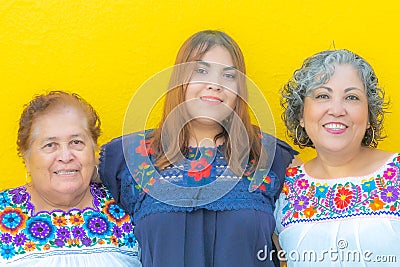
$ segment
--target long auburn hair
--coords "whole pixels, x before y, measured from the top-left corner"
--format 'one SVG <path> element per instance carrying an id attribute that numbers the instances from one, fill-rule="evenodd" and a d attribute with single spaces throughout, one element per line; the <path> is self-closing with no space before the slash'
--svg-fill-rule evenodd
<path id="1" fill-rule="evenodd" d="M 250 160 L 252 162 L 250 171 L 253 171 L 262 157 L 262 162 L 266 162 L 266 155 L 261 148 L 260 131 L 259 127 L 251 124 L 251 120 L 249 115 L 247 101 L 248 95 L 245 76 L 246 71 L 243 54 L 235 41 L 224 32 L 212 30 L 207 30 L 198 32 L 185 41 L 178 52 L 169 85 L 169 89 L 166 94 L 162 118 L 157 128 L 150 134 L 151 146 L 154 158 L 154 165 L 161 170 L 182 159 L 182 156 L 188 153 L 189 140 L 192 135 L 192 129 L 182 112 L 172 112 L 176 107 L 184 102 L 187 88 L 190 77 L 188 70 L 184 63 L 199 61 L 207 52 L 215 46 L 225 47 L 232 57 L 234 67 L 243 74 L 238 75 L 238 95 L 236 105 L 234 111 L 237 115 L 231 114 L 223 128 L 222 132 L 218 134 L 214 137 L 214 141 L 220 138 L 224 138 L 225 142 L 225 146 L 224 155 L 230 167 L 235 174 L 242 174 Z M 162 142 L 162 135 L 172 137 L 177 130 L 183 125 L 182 129 L 179 133 L 177 138 L 169 138 L 167 147 Z M 247 138 L 248 142 L 244 142 Z"/>

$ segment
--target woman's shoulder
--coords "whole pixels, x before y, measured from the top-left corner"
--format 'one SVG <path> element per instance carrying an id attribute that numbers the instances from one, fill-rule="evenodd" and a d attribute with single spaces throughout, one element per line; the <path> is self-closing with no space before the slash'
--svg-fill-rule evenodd
<path id="1" fill-rule="evenodd" d="M 397 159 L 398 161 L 400 158 L 400 152 L 395 152 L 378 149 L 370 149 L 374 151 L 372 154 L 375 156 L 372 159 L 373 159 L 378 162 L 381 166 L 385 165 L 388 160 L 392 161 Z M 370 159 L 372 158 L 371 157 L 367 157 Z"/>
<path id="2" fill-rule="evenodd" d="M 98 200 L 109 199 L 107 200 L 111 200 L 114 198 L 109 190 L 103 183 L 99 182 L 91 182 L 89 186 L 90 186 L 90 190 L 94 198 L 97 198 Z"/>
<path id="3" fill-rule="evenodd" d="M 110 149 L 115 148 L 120 149 L 124 145 L 126 145 L 134 143 L 140 143 L 141 140 L 149 140 L 149 136 L 151 132 L 153 132 L 152 128 L 151 130 L 148 130 L 136 132 L 120 136 L 112 139 L 108 142 L 103 145 L 102 144 L 102 149 Z"/>
<path id="4" fill-rule="evenodd" d="M 378 151 L 375 152 L 375 158 L 371 157 L 370 160 L 366 161 L 366 166 L 370 165 L 373 168 L 369 171 L 373 174 L 376 174 L 383 171 L 394 170 L 398 173 L 400 172 L 400 152 L 391 152 L 382 150 L 374 149 Z"/>
<path id="5" fill-rule="evenodd" d="M 265 132 L 261 132 L 260 135 L 261 140 L 263 145 L 268 147 L 275 146 L 275 149 L 284 150 L 293 154 L 293 155 L 297 155 L 299 153 L 291 147 L 287 142 L 274 136 L 270 134 Z"/>
<path id="6" fill-rule="evenodd" d="M 24 186 L 20 186 L 12 188 L 5 189 L 2 191 L 0 191 L 0 208 L 2 209 L 6 207 L 14 206 L 20 204 L 25 203 L 30 199 L 29 194 L 27 191 L 26 186 L 22 185 Z"/>
<path id="7" fill-rule="evenodd" d="M 273 161 L 273 169 L 279 169 L 279 175 L 284 175 L 285 170 L 293 160 L 295 156 L 300 153 L 295 150 L 286 142 L 270 134 L 263 132 L 261 132 L 260 136 L 262 144 L 267 153 L 269 158 Z"/>
<path id="8" fill-rule="evenodd" d="M 395 166 L 399 167 L 400 153 L 397 153 L 379 149 L 373 148 L 365 148 L 363 153 L 360 153 L 360 155 L 356 160 L 353 165 L 355 169 L 353 174 L 351 176 L 357 177 L 361 177 L 374 175 L 378 173 L 383 169 L 390 168 Z"/>
<path id="9" fill-rule="evenodd" d="M 112 161 L 115 165 L 115 162 L 125 162 L 125 155 L 148 146 L 150 142 L 149 139 L 149 135 L 153 130 L 145 130 L 147 131 L 142 131 L 120 136 L 113 139 L 107 143 L 102 145 L 100 155 L 100 167 L 105 161 L 109 162 Z"/>

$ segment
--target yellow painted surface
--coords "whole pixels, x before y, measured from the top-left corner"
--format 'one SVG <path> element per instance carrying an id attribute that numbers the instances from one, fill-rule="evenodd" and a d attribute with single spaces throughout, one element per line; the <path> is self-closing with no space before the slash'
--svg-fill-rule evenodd
<path id="1" fill-rule="evenodd" d="M 0 140 L 0 190 L 25 183 L 25 169 L 16 151 L 16 135 L 19 117 L 23 107 L 34 95 L 53 89 L 72 91 L 81 95 L 93 105 L 102 118 L 103 134 L 100 140 L 102 144 L 121 134 L 125 111 L 136 89 L 154 74 L 172 65 L 178 50 L 183 41 L 196 31 L 207 29 L 219 29 L 227 32 L 239 43 L 245 55 L 249 77 L 258 85 L 267 99 L 275 117 L 277 136 L 285 140 L 285 130 L 280 118 L 279 89 L 306 57 L 319 51 L 335 47 L 350 49 L 364 57 L 373 65 L 392 105 L 385 124 L 388 137 L 379 147 L 400 152 L 400 139 L 398 118 L 400 114 L 400 71 L 398 65 L 400 58 L 398 35 L 400 7 L 397 1 L 347 0 L 325 1 L 247 0 L 239 1 L 205 0 L 201 1 L 167 0 L 64 0 L 0 0 L 0 119 L 1 123 Z M 301 158 L 307 160 L 313 156 L 313 150 L 302 151 Z M 138 116 L 142 115 L 140 105 L 136 108 Z"/>

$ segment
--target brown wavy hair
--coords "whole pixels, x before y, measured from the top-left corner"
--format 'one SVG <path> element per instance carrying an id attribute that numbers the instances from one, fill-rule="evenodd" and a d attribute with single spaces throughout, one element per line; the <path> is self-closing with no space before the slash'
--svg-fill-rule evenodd
<path id="1" fill-rule="evenodd" d="M 238 116 L 231 115 L 222 131 L 214 137 L 214 141 L 220 138 L 224 138 L 225 142 L 225 146 L 224 155 L 230 167 L 234 173 L 238 174 L 242 173 L 249 160 L 253 160 L 253 168 L 257 165 L 262 154 L 259 127 L 252 125 L 248 110 L 247 99 L 248 95 L 245 77 L 246 69 L 243 55 L 237 43 L 229 36 L 224 32 L 212 30 L 205 30 L 195 34 L 185 41 L 178 52 L 169 85 L 169 89 L 166 95 L 162 118 L 158 126 L 150 135 L 151 143 L 151 147 L 154 153 L 155 165 L 157 168 L 162 169 L 181 159 L 183 155 L 187 155 L 188 150 L 189 140 L 192 135 L 192 131 L 190 123 L 185 123 L 186 118 L 179 112 L 172 112 L 176 107 L 185 101 L 185 97 L 188 84 L 187 68 L 181 66 L 184 63 L 198 61 L 211 49 L 216 46 L 224 47 L 230 53 L 235 68 L 242 73 L 238 80 L 239 86 L 237 101 L 234 111 Z M 181 125 L 184 125 L 177 138 L 172 138 L 166 149 L 162 146 L 162 133 L 171 136 L 179 129 Z M 248 143 L 242 142 L 248 138 Z M 266 162 L 266 157 L 262 162 Z M 230 129 L 228 133 L 226 129 Z"/>
<path id="2" fill-rule="evenodd" d="M 17 145 L 18 155 L 24 158 L 29 152 L 32 141 L 32 126 L 35 120 L 36 119 L 43 115 L 52 108 L 62 104 L 74 106 L 83 113 L 87 121 L 87 130 L 95 147 L 97 147 L 97 141 L 101 131 L 100 127 L 101 123 L 99 116 L 92 106 L 77 94 L 73 93 L 69 93 L 62 91 L 50 91 L 48 93 L 36 96 L 25 106 L 20 118 L 18 132 Z"/>

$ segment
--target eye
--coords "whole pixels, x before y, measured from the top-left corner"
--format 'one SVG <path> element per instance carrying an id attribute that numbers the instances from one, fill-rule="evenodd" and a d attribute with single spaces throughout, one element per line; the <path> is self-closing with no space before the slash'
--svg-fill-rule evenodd
<path id="1" fill-rule="evenodd" d="M 197 68 L 193 71 L 200 74 L 207 74 L 208 73 L 206 69 L 204 68 L 198 67 L 200 68 Z"/>
<path id="2" fill-rule="evenodd" d="M 320 93 L 322 94 L 318 94 L 313 97 L 316 99 L 329 99 L 329 95 L 327 94 L 326 94 Z"/>
<path id="3" fill-rule="evenodd" d="M 350 95 L 346 97 L 346 100 L 349 100 L 356 101 L 361 99 L 356 95 Z"/>
<path id="4" fill-rule="evenodd" d="M 81 150 L 85 147 L 85 143 L 82 140 L 76 139 L 73 140 L 72 141 L 71 139 L 70 144 L 72 148 L 77 150 Z"/>
<path id="5" fill-rule="evenodd" d="M 228 79 L 233 79 L 231 80 L 236 79 L 236 74 L 234 73 L 224 73 L 223 76 L 224 77 Z"/>
<path id="6" fill-rule="evenodd" d="M 46 152 L 49 153 L 54 151 L 58 148 L 57 147 L 58 144 L 54 142 L 49 142 L 51 143 L 45 143 L 47 144 L 43 145 L 41 149 Z"/>

